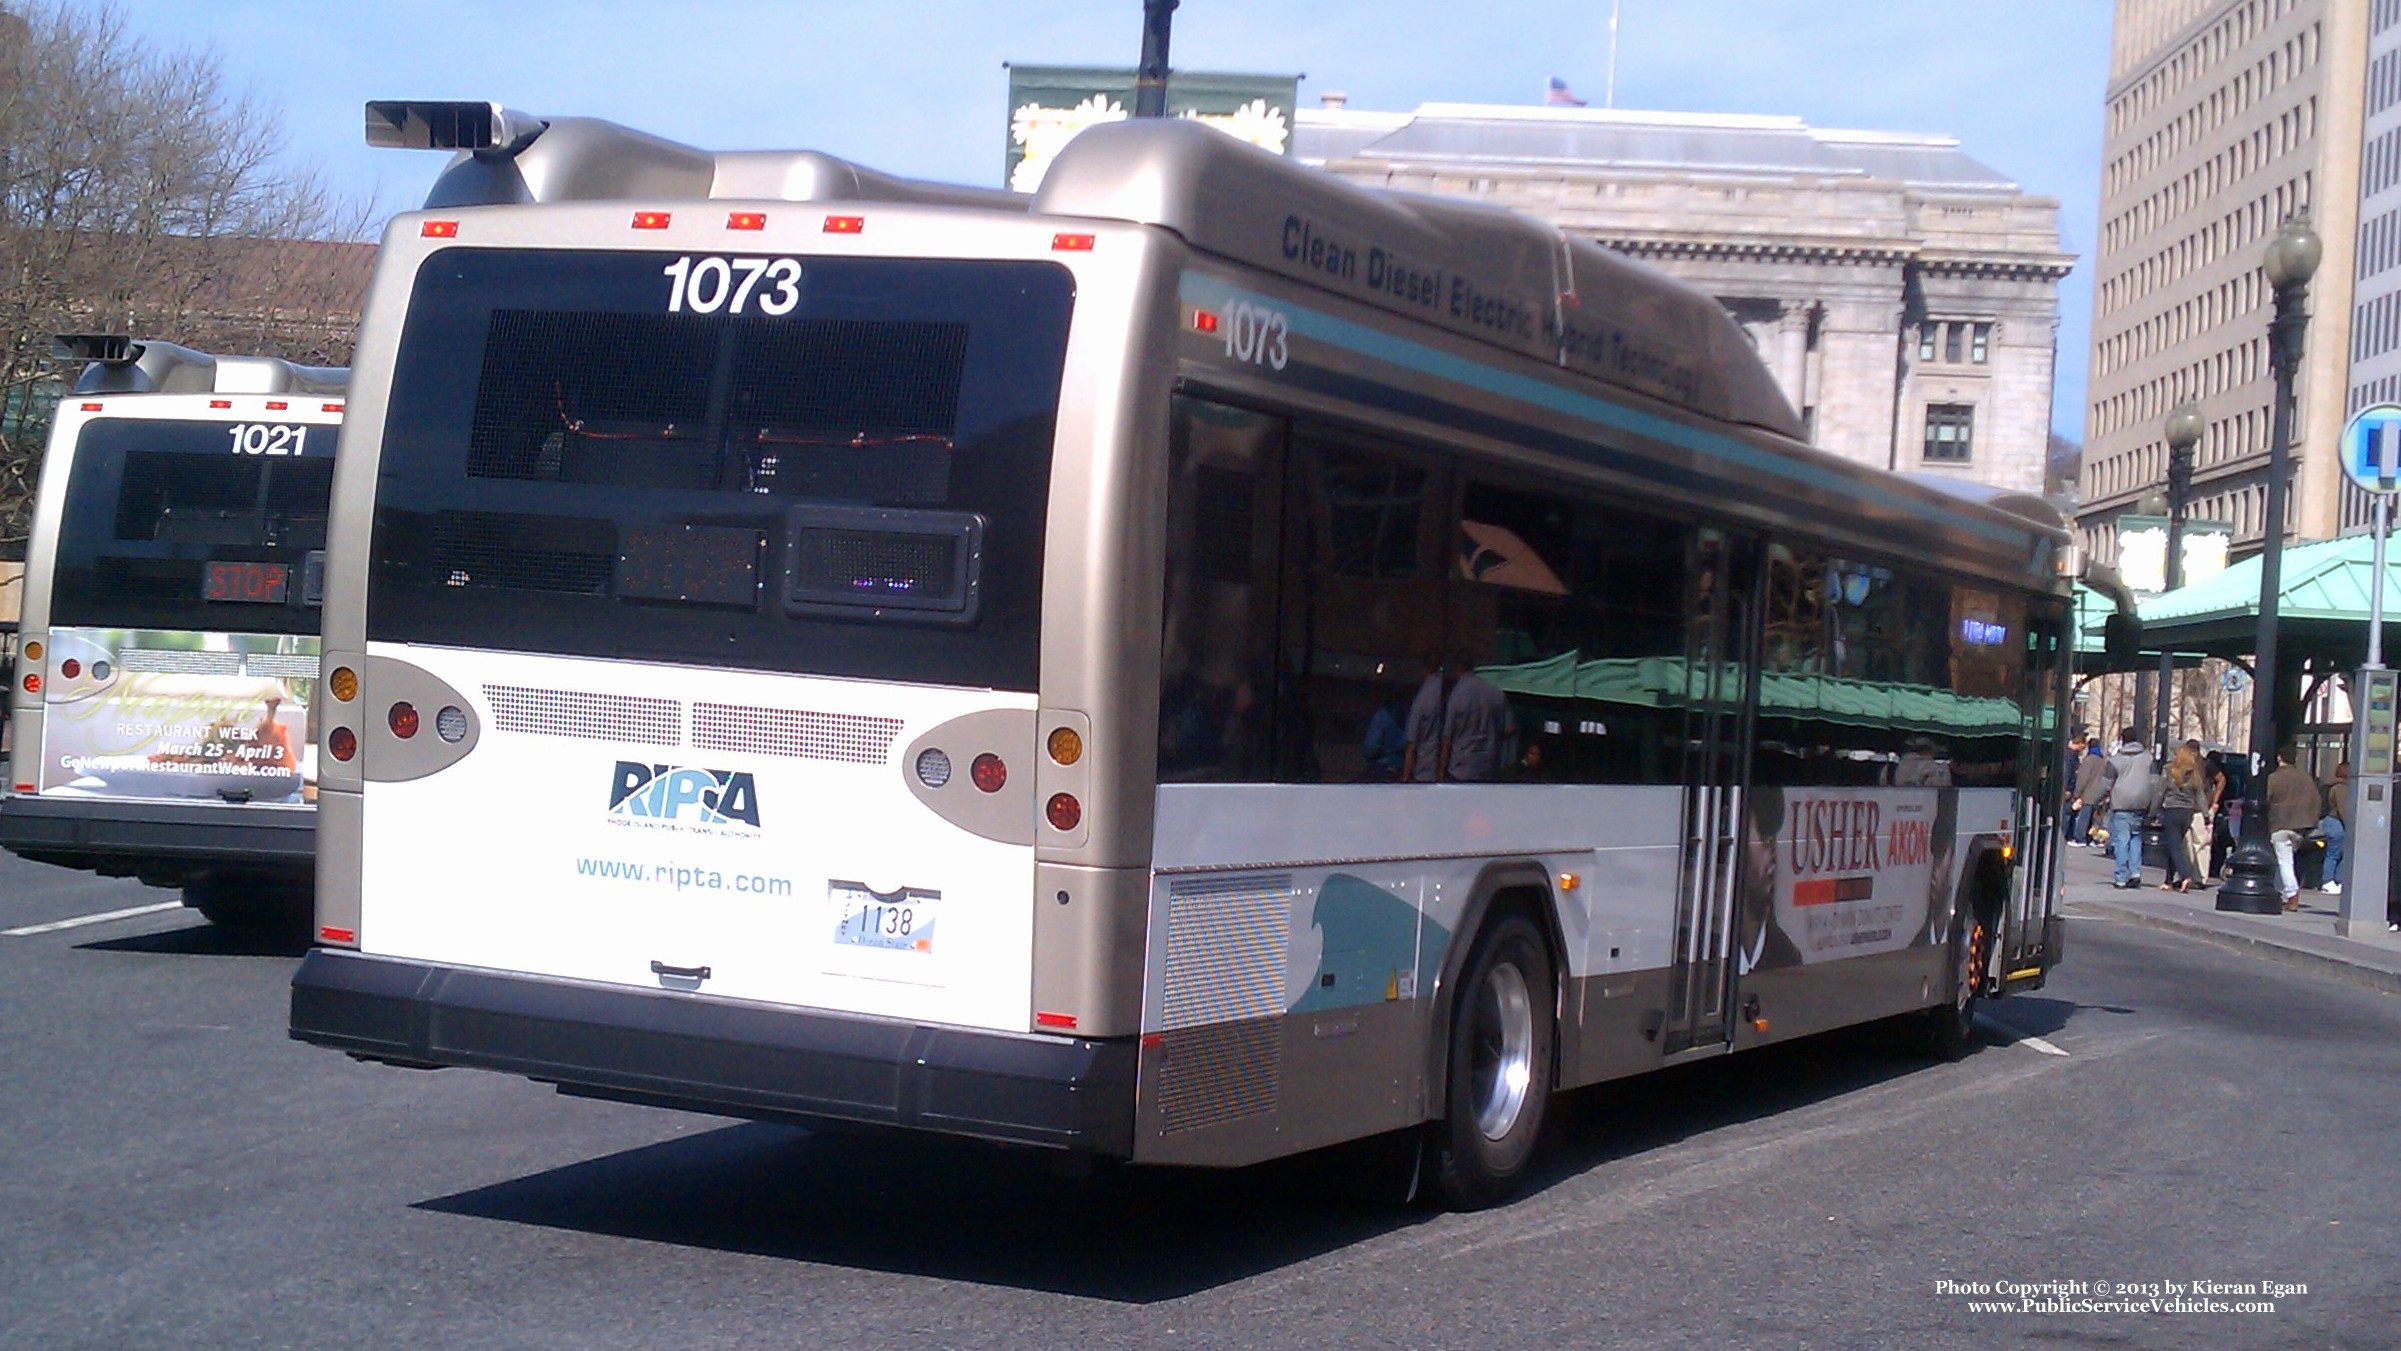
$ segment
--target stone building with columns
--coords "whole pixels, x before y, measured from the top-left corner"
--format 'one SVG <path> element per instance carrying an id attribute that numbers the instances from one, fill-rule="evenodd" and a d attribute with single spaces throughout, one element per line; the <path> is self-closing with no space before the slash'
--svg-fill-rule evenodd
<path id="1" fill-rule="evenodd" d="M 1715 294 L 1746 327 L 1819 447 L 1876 467 L 1953 476 L 2014 490 L 2041 492 L 2050 426 L 2059 282 L 2075 261 L 2060 245 L 2056 200 L 2030 195 L 1944 137 L 1810 128 L 1795 118 L 1433 103 L 1402 113 L 1353 110 L 1335 94 L 1295 117 L 1293 154 L 1342 178 L 1399 190 L 1470 197 L 1521 210 L 1686 278 Z"/>

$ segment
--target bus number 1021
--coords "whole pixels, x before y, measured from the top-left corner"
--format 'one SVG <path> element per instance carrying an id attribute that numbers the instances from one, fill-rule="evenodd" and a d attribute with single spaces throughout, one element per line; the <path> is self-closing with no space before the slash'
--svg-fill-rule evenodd
<path id="1" fill-rule="evenodd" d="M 231 441 L 230 452 L 238 455 L 299 456 L 304 454 L 307 426 L 287 424 L 236 424 L 228 428 Z"/>

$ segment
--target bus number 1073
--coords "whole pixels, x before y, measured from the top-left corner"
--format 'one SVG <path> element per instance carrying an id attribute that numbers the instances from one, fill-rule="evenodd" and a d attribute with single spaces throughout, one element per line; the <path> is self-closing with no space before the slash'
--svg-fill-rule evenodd
<path id="1" fill-rule="evenodd" d="M 736 258 L 683 256 L 661 270 L 671 283 L 666 311 L 704 314 L 749 312 L 754 303 L 757 311 L 774 317 L 789 314 L 798 306 L 802 264 L 793 258 Z"/>

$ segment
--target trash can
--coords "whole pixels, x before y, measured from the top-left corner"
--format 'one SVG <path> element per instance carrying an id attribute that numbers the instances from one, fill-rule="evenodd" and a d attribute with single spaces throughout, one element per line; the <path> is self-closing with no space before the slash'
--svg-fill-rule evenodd
<path id="1" fill-rule="evenodd" d="M 2141 832 L 2141 858 L 2144 867 L 2165 870 L 2169 865 L 2169 856 L 2166 849 L 2164 828 L 2155 821 L 2147 821 Z"/>

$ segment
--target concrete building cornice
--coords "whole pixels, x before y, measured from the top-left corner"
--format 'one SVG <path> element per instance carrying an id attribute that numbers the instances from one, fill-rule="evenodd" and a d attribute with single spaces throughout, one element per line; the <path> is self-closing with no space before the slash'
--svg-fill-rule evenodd
<path id="1" fill-rule="evenodd" d="M 1918 258 L 1918 248 L 1904 241 L 1870 244 L 1847 241 L 1814 241 L 1789 239 L 1683 238 L 1585 230 L 1580 231 L 1603 245 L 1630 255 L 1687 259 L 1830 263 L 1856 265 L 1905 265 Z"/>

